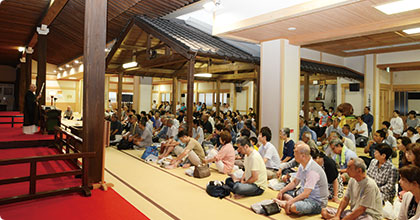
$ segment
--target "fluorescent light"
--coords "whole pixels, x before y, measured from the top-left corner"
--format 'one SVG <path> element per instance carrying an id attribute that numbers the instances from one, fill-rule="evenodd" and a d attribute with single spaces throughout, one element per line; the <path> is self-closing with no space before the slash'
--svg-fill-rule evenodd
<path id="1" fill-rule="evenodd" d="M 386 67 L 386 71 L 389 72 L 390 72 L 390 67 Z"/>
<path id="2" fill-rule="evenodd" d="M 68 68 L 71 66 L 68 64 L 66 64 L 65 67 Z"/>
<path id="3" fill-rule="evenodd" d="M 62 71 L 64 69 L 61 67 L 59 67 L 59 70 Z"/>
<path id="4" fill-rule="evenodd" d="M 409 29 L 403 30 L 404 33 L 409 34 L 415 34 L 420 33 L 420 28 L 411 28 L 413 29 Z"/>
<path id="5" fill-rule="evenodd" d="M 73 63 L 78 64 L 79 64 L 79 61 L 77 60 Z"/>
<path id="6" fill-rule="evenodd" d="M 57 73 L 57 70 L 53 70 L 54 73 Z"/>
<path id="7" fill-rule="evenodd" d="M 196 77 L 202 77 L 211 78 L 212 76 L 212 74 L 210 73 L 198 73 L 193 75 Z"/>
<path id="8" fill-rule="evenodd" d="M 78 78 L 74 77 L 70 77 L 67 79 L 73 79 L 74 80 Z"/>
<path id="9" fill-rule="evenodd" d="M 126 63 L 122 65 L 124 69 L 135 67 L 139 64 L 138 63 L 134 61 L 135 62 L 132 62 Z"/>
<path id="10" fill-rule="evenodd" d="M 21 52 L 25 51 L 25 47 L 18 47 L 18 51 Z"/>
<path id="11" fill-rule="evenodd" d="M 398 1 L 397 1 L 381 5 L 377 6 L 375 6 L 375 8 L 388 15 L 393 14 L 409 11 L 419 9 L 420 7 L 420 1 L 418 0 L 400 0 Z"/>
<path id="12" fill-rule="evenodd" d="M 289 27 L 288 29 L 289 31 L 293 31 L 296 30 L 296 27 Z"/>

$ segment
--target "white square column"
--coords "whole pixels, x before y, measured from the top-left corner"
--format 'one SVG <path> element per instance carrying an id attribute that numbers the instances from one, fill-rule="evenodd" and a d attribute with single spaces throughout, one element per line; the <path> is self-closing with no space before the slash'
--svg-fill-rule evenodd
<path id="1" fill-rule="evenodd" d="M 268 126 L 272 132 L 272 138 L 271 143 L 275 145 L 279 150 L 279 154 L 282 154 L 282 144 L 279 137 L 279 132 L 281 128 L 287 127 L 294 131 L 291 134 L 292 139 L 296 141 L 298 138 L 298 126 L 300 106 L 300 47 L 289 44 L 288 40 L 281 39 L 261 43 L 261 100 L 261 127 Z"/>
<path id="2" fill-rule="evenodd" d="M 380 90 L 379 75 L 377 65 L 377 55 L 370 54 L 365 56 L 366 61 L 366 70 L 364 82 L 365 86 L 365 102 L 367 107 L 368 105 L 371 109 L 371 113 L 374 118 L 374 122 L 372 128 L 373 132 L 379 129 L 379 119 L 380 107 L 379 103 L 380 97 Z"/>

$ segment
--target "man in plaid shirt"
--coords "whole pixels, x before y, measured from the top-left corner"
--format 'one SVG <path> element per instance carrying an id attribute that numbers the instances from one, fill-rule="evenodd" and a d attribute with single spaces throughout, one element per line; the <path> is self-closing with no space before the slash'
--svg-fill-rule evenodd
<path id="1" fill-rule="evenodd" d="M 380 143 L 382 144 L 377 145 L 374 153 L 375 159 L 372 160 L 367 171 L 367 175 L 375 181 L 382 195 L 383 202 L 388 201 L 392 203 L 396 194 L 396 184 L 398 177 L 398 172 L 396 168 L 389 159 L 392 154 L 392 149 L 389 145 L 385 143 Z"/>

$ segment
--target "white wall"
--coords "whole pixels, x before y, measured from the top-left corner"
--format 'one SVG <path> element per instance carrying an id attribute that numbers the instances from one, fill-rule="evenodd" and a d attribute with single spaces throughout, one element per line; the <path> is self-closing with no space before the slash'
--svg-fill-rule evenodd
<path id="1" fill-rule="evenodd" d="M 140 80 L 140 107 L 141 111 L 145 111 L 147 112 L 151 110 L 151 106 L 152 102 L 151 100 L 152 94 L 152 77 L 141 77 Z"/>
<path id="2" fill-rule="evenodd" d="M 413 62 L 420 61 L 420 50 L 410 50 L 412 51 L 408 51 L 396 52 L 379 54 L 378 53 L 377 64 L 387 64 L 394 63 L 409 62 Z"/>
<path id="3" fill-rule="evenodd" d="M 390 73 L 382 70 L 378 70 L 379 76 L 379 83 L 382 84 L 390 84 L 391 82 L 391 77 Z"/>
<path id="4" fill-rule="evenodd" d="M 345 57 L 344 60 L 344 66 L 354 70 L 358 72 L 363 73 L 365 72 L 365 57 L 363 56 L 357 56 L 353 57 Z"/>
<path id="5" fill-rule="evenodd" d="M 418 70 L 416 71 L 406 71 L 394 72 L 393 84 L 395 85 L 414 84 L 420 84 L 420 71 Z"/>

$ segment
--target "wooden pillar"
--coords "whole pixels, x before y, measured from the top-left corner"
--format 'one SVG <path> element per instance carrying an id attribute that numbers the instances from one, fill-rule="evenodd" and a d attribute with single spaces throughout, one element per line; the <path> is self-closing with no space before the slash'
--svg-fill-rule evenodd
<path id="1" fill-rule="evenodd" d="M 195 68 L 194 70 L 195 62 L 195 57 L 194 57 L 189 60 L 188 66 L 187 85 L 187 117 L 188 131 L 188 135 L 191 136 L 192 136 L 192 129 L 193 111 L 193 107 L 194 87 L 194 74 Z"/>
<path id="2" fill-rule="evenodd" d="M 256 78 L 254 81 L 254 102 L 253 106 L 254 112 L 256 115 L 256 120 L 257 130 L 260 130 L 261 126 L 260 128 L 261 122 L 260 124 L 261 119 L 260 110 L 260 96 L 261 92 L 260 87 L 260 69 L 258 68 L 256 69 L 255 70 Z"/>
<path id="3" fill-rule="evenodd" d="M 38 59 L 37 66 L 37 92 L 36 94 L 42 93 L 41 100 L 40 98 L 39 102 L 41 105 L 46 105 L 46 67 L 47 59 L 46 61 L 47 55 L 47 35 L 49 31 L 49 30 L 46 25 L 40 25 L 42 26 L 37 28 L 38 35 L 37 50 Z M 43 89 L 42 91 L 40 90 Z"/>
<path id="4" fill-rule="evenodd" d="M 220 104 L 221 106 L 220 99 L 220 92 L 221 82 L 219 78 L 216 82 L 216 116 L 219 116 L 220 112 Z"/>
<path id="5" fill-rule="evenodd" d="M 26 50 L 26 77 L 25 93 L 28 89 L 29 91 L 29 86 L 31 85 L 32 81 L 32 57 L 33 51 L 32 47 L 28 47 Z"/>
<path id="6" fill-rule="evenodd" d="M 105 52 L 104 48 L 106 48 L 107 1 L 99 0 L 85 0 L 85 7 L 84 36 L 84 53 L 83 100 L 83 152 L 96 152 L 96 157 L 89 159 L 88 165 L 88 179 L 89 183 L 97 183 L 103 181 L 103 172 L 104 166 L 103 162 L 104 138 L 104 94 L 105 72 Z"/>
<path id="7" fill-rule="evenodd" d="M 123 73 L 119 73 L 118 78 L 118 83 L 117 100 L 117 114 L 119 119 L 121 120 L 122 116 L 121 114 L 122 114 L 121 110 L 122 106 L 122 89 Z"/>
<path id="8" fill-rule="evenodd" d="M 174 115 L 176 114 L 176 110 L 178 109 L 176 109 L 178 98 L 177 89 L 178 83 L 178 79 L 176 75 L 174 77 L 173 75 L 172 86 L 172 111 Z"/>
<path id="9" fill-rule="evenodd" d="M 104 87 L 105 85 L 104 91 L 105 89 L 104 94 L 104 107 L 105 109 L 109 109 L 110 104 L 109 99 L 109 81 L 110 77 L 109 76 L 105 76 L 105 82 Z M 111 109 L 109 110 L 114 110 L 112 109 Z"/>
<path id="10" fill-rule="evenodd" d="M 26 67 L 26 58 L 24 57 L 20 59 L 21 61 L 20 68 L 20 72 L 19 95 L 19 109 L 22 114 L 24 110 L 24 97 L 26 92 L 28 88 L 26 86 L 26 76 L 27 72 Z"/>
<path id="11" fill-rule="evenodd" d="M 307 122 L 309 119 L 309 73 L 305 72 L 304 73 L 304 118 Z"/>

